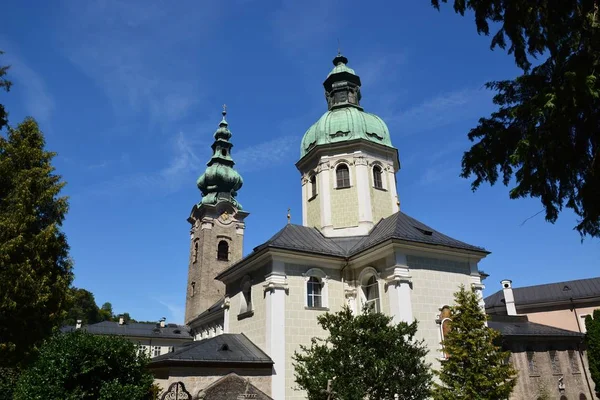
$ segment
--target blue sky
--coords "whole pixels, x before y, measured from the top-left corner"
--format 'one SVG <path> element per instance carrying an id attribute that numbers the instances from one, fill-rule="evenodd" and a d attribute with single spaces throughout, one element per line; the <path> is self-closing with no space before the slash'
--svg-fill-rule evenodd
<path id="1" fill-rule="evenodd" d="M 477 36 L 472 16 L 457 17 L 447 5 L 442 12 L 435 11 L 427 0 L 407 2 L 318 0 L 286 1 L 89 1 L 25 2 L 10 0 L 3 5 L 3 23 L 0 28 L 1 64 L 11 64 L 10 77 L 15 84 L 9 94 L 0 93 L 0 101 L 9 108 L 11 125 L 28 115 L 36 117 L 47 137 L 47 148 L 59 153 L 54 163 L 68 184 L 65 190 L 72 204 L 65 225 L 75 263 L 75 285 L 93 291 L 99 304 L 110 300 L 116 312 L 128 312 L 136 319 L 182 322 L 189 247 L 188 213 L 201 196 L 194 183 L 210 157 L 210 147 L 223 102 L 228 105 L 234 159 L 245 181 L 238 198 L 249 212 L 245 241 L 246 254 L 285 225 L 288 206 L 292 209 L 292 222 L 301 224 L 300 176 L 293 164 L 298 160 L 302 133 L 327 110 L 321 85 L 330 69 L 340 39 L 342 51 L 362 79 L 363 107 L 387 121 L 403 167 L 398 174 L 398 189 L 403 211 L 442 232 L 472 244 L 483 246 L 492 252 L 479 266 L 491 275 L 486 281 L 486 295 L 500 289 L 500 279 L 509 278 L 518 286 L 596 276 L 600 266 L 600 241 L 587 239 L 581 244 L 574 214 L 565 211 L 554 226 L 545 222 L 542 214 L 522 222 L 542 209 L 537 199 L 509 200 L 506 187 L 484 187 L 472 194 L 469 181 L 459 178 L 461 155 L 469 146 L 467 131 L 492 111 L 491 94 L 482 87 L 489 80 L 512 78 L 518 73 L 511 57 L 500 51 L 489 51 L 489 38 Z"/>

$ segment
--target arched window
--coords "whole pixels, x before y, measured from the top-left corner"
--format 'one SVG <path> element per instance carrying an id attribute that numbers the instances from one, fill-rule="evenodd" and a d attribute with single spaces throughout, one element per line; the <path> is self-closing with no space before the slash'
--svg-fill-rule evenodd
<path id="1" fill-rule="evenodd" d="M 217 259 L 223 261 L 228 261 L 229 259 L 229 245 L 225 240 L 221 240 L 218 245 L 218 250 Z"/>
<path id="2" fill-rule="evenodd" d="M 336 172 L 336 188 L 346 188 L 350 187 L 350 180 L 349 169 L 347 165 L 345 164 L 341 164 L 337 167 Z"/>
<path id="3" fill-rule="evenodd" d="M 311 276 L 307 282 L 307 307 L 314 308 L 318 308 L 323 307 L 322 296 L 322 284 L 321 280 L 317 277 Z"/>
<path id="4" fill-rule="evenodd" d="M 310 178 L 311 192 L 311 198 L 315 197 L 317 194 L 317 184 L 316 175 L 312 174 Z"/>
<path id="5" fill-rule="evenodd" d="M 585 394 L 583 393 L 581 393 L 579 397 L 579 400 L 587 400 L 587 398 Z"/>
<path id="6" fill-rule="evenodd" d="M 193 248 L 193 261 L 194 263 L 197 262 L 198 256 L 198 251 L 199 243 L 198 245 L 198 240 L 197 237 L 194 241 Z"/>
<path id="7" fill-rule="evenodd" d="M 379 288 L 377 278 L 374 274 L 364 278 L 363 282 L 362 287 L 365 303 L 370 310 L 376 312 L 380 312 Z"/>
<path id="8" fill-rule="evenodd" d="M 376 165 L 373 168 L 373 183 L 374 187 L 379 189 L 383 189 L 382 172 L 382 170 L 380 166 Z"/>
<path id="9" fill-rule="evenodd" d="M 195 282 L 192 282 L 191 285 L 191 296 L 192 298 L 195 294 Z"/>

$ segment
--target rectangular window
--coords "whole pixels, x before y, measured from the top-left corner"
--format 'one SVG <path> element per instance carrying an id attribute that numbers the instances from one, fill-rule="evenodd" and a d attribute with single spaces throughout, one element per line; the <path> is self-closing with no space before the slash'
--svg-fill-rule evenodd
<path id="1" fill-rule="evenodd" d="M 350 187 L 350 181 L 349 170 L 347 166 L 345 165 L 341 165 L 337 168 L 336 173 L 336 183 L 337 183 L 336 187 L 339 188 L 346 188 Z"/>
<path id="2" fill-rule="evenodd" d="M 159 346 L 153 346 L 153 357 L 156 357 L 161 355 L 161 347 Z"/>
<path id="3" fill-rule="evenodd" d="M 310 277 L 309 281 L 307 283 L 307 306 L 313 308 L 318 308 L 322 307 L 322 286 L 321 282 L 318 278 L 314 277 Z"/>
<path id="4" fill-rule="evenodd" d="M 561 372 L 560 362 L 558 354 L 559 353 L 555 350 L 550 350 L 549 353 L 552 371 L 553 374 L 560 374 Z"/>
<path id="5" fill-rule="evenodd" d="M 530 375 L 538 375 L 538 372 L 535 357 L 535 352 L 531 351 L 527 351 L 527 355 L 528 369 Z"/>
<path id="6" fill-rule="evenodd" d="M 568 350 L 568 355 L 571 368 L 571 372 L 574 374 L 579 374 L 580 372 L 578 356 L 577 352 L 574 350 Z"/>

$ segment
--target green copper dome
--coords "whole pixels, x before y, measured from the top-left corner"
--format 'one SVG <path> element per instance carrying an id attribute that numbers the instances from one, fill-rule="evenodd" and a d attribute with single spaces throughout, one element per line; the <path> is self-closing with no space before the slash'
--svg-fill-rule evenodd
<path id="1" fill-rule="evenodd" d="M 334 67 L 323 84 L 329 110 L 314 124 L 306 131 L 301 144 L 301 157 L 303 157 L 315 147 L 322 145 L 361 139 L 387 146 L 392 147 L 389 131 L 384 121 L 376 115 L 365 112 L 360 105 L 361 95 L 361 85 L 360 78 L 355 71 L 347 66 L 348 60 L 339 53 L 333 60 Z"/>
<path id="2" fill-rule="evenodd" d="M 226 112 L 223 110 L 223 118 L 217 130 L 214 135 L 215 141 L 211 147 L 213 151 L 213 155 L 207 164 L 208 168 L 197 180 L 197 186 L 203 195 L 200 205 L 205 204 L 215 205 L 220 202 L 226 201 L 230 203 L 240 211 L 242 208 L 241 204 L 235 199 L 237 192 L 243 185 L 243 179 L 233 167 L 235 163 L 231 157 L 231 149 L 234 145 L 228 141 L 231 137 L 231 133 L 228 128 L 228 124 L 225 119 Z"/>

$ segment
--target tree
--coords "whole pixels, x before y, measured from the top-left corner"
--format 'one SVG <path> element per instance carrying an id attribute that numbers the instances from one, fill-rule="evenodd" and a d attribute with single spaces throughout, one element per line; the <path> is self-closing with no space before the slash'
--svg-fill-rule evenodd
<path id="1" fill-rule="evenodd" d="M 58 197 L 64 185 L 60 176 L 55 174 L 51 161 L 55 154 L 45 150 L 44 136 L 33 119 L 27 118 L 15 129 L 9 128 L 7 138 L 0 136 L 0 367 L 6 366 L 10 367 L 27 361 L 36 348 L 64 318 L 69 286 L 72 280 L 72 263 L 68 255 L 69 248 L 66 237 L 60 228 L 68 208 L 67 197 Z"/>
<path id="2" fill-rule="evenodd" d="M 99 322 L 103 320 L 100 310 L 96 304 L 95 299 L 93 294 L 87 290 L 74 287 L 70 289 L 71 305 L 68 310 L 66 319 L 63 323 L 67 325 L 75 325 L 78 320 L 81 320 L 83 324 L 90 324 Z"/>
<path id="3" fill-rule="evenodd" d="M 147 370 L 148 356 L 138 352 L 135 344 L 121 337 L 94 335 L 79 331 L 70 333 L 55 335 L 42 346 L 38 359 L 20 377 L 14 395 L 14 400 L 45 399 L 56 399 L 73 400 L 92 399 L 109 400 L 123 398 L 138 400 L 152 399 L 153 383 L 153 375 Z"/>
<path id="4" fill-rule="evenodd" d="M 493 101 L 499 108 L 487 118 L 480 118 L 478 126 L 469 131 L 468 138 L 476 143 L 462 157 L 462 177 L 467 178 L 473 175 L 472 189 L 476 190 L 484 182 L 494 185 L 501 175 L 503 184 L 509 186 L 514 175 L 515 185 L 509 192 L 510 198 L 533 197 L 541 199 L 547 221 L 554 223 L 563 207 L 571 208 L 579 218 L 575 228 L 583 239 L 586 235 L 600 237 L 600 14 L 598 1 L 508 0 L 454 0 L 454 10 L 462 15 L 473 10 L 478 34 L 490 35 L 490 23 L 498 29 L 491 40 L 491 48 L 507 49 L 523 72 L 517 79 L 489 82 L 487 88 L 497 91 Z M 531 57 L 541 57 L 545 60 L 532 68 Z M 432 5 L 436 8 L 449 0 L 432 0 Z"/>
<path id="5" fill-rule="evenodd" d="M 333 398 L 342 400 L 393 399 L 397 393 L 400 399 L 424 399 L 428 397 L 431 381 L 430 366 L 423 361 L 427 351 L 422 341 L 415 340 L 417 325 L 416 321 L 411 324 L 404 323 L 392 324 L 392 318 L 380 313 L 366 311 L 357 316 L 353 315 L 349 308 L 345 307 L 341 312 L 321 314 L 317 319 L 320 326 L 330 332 L 327 339 L 313 338 L 310 347 L 301 346 L 301 351 L 294 354 L 295 381 L 299 388 L 306 391 L 310 400 L 330 399 L 327 392 L 329 382 Z"/>
<path id="6" fill-rule="evenodd" d="M 587 352 L 590 374 L 596 386 L 595 391 L 600 398 L 600 309 L 598 309 L 593 311 L 593 317 L 589 315 L 585 319 Z"/>
<path id="7" fill-rule="evenodd" d="M 4 90 L 7 92 L 9 91 L 12 84 L 9 80 L 5 78 L 7 72 L 10 66 L 0 66 L 0 89 Z M 4 107 L 4 105 L 0 104 L 0 130 L 5 127 L 8 123 L 8 118 L 7 120 L 8 115 Z M 0 55 L 4 54 L 4 52 L 0 50 Z"/>
<path id="8" fill-rule="evenodd" d="M 434 383 L 433 400 L 475 400 L 508 399 L 516 383 L 516 370 L 506 361 L 511 353 L 503 351 L 496 343 L 500 334 L 485 325 L 486 315 L 480 306 L 478 296 L 471 290 L 467 290 L 462 285 L 455 295 L 455 306 L 450 307 L 451 322 L 449 331 L 445 335 L 442 345 L 447 358 L 441 361 L 441 369 L 435 372 L 439 379 L 440 383 Z"/>
<path id="9" fill-rule="evenodd" d="M 109 302 L 105 302 L 102 306 L 100 310 L 100 313 L 102 317 L 102 320 L 107 321 L 111 321 L 115 318 L 114 317 L 112 306 L 113 305 Z"/>

